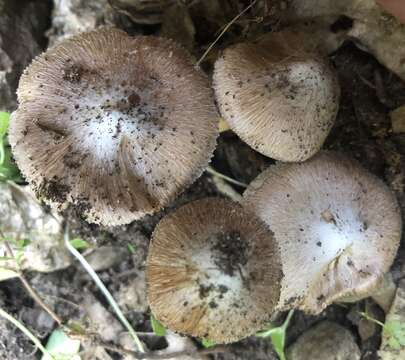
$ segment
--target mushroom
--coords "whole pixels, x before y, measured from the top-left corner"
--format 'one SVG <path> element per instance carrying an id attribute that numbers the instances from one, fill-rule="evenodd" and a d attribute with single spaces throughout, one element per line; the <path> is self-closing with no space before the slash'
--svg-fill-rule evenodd
<path id="1" fill-rule="evenodd" d="M 179 208 L 161 220 L 153 234 L 146 266 L 146 275 L 148 287 L 148 297 L 151 309 L 156 318 L 173 331 L 211 340 L 217 343 L 226 343 L 239 340 L 250 335 L 263 328 L 268 322 L 279 299 L 280 279 L 282 275 L 277 246 L 272 233 L 262 221 L 236 203 L 224 199 L 209 198 L 195 201 Z"/>
<path id="2" fill-rule="evenodd" d="M 102 28 L 75 36 L 50 49 L 35 59 L 22 76 L 18 90 L 19 109 L 11 116 L 10 141 L 18 165 L 38 195 L 60 210 L 70 203 L 90 222 L 112 225 L 125 224 L 154 212 L 170 203 L 178 194 L 199 177 L 211 158 L 216 143 L 218 118 L 208 80 L 192 63 L 189 55 L 172 41 L 162 38 L 141 36 L 132 38 L 122 31 L 111 28 Z"/>
<path id="3" fill-rule="evenodd" d="M 271 166 L 256 178 L 249 186 L 244 195 L 242 205 L 257 215 L 270 226 L 279 244 L 284 273 L 279 308 L 297 307 L 307 312 L 318 313 L 332 302 L 350 297 L 364 297 L 371 293 L 378 284 L 380 279 L 389 269 L 395 257 L 401 237 L 401 219 L 400 210 L 396 198 L 382 181 L 364 169 L 355 161 L 333 152 L 321 152 L 309 161 L 297 164 L 278 164 Z"/>
<path id="4" fill-rule="evenodd" d="M 337 113 L 340 91 L 335 73 L 328 61 L 315 51 L 315 45 L 301 33 L 286 30 L 281 32 L 267 34 L 256 41 L 243 43 L 227 48 L 215 64 L 214 77 L 214 89 L 221 114 L 240 138 L 260 153 L 278 160 L 289 162 L 303 161 L 314 155 L 322 146 L 334 122 Z"/>

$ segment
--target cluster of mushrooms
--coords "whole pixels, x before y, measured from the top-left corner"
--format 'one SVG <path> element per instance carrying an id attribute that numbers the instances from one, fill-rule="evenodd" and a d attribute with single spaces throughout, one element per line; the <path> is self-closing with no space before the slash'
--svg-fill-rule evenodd
<path id="1" fill-rule="evenodd" d="M 161 220 L 153 233 L 147 263 L 148 294 L 151 310 L 157 319 L 174 331 L 223 343 L 237 341 L 262 329 L 276 311 L 298 308 L 311 313 L 318 313 L 332 302 L 364 297 L 374 290 L 393 262 L 401 237 L 401 216 L 397 201 L 386 185 L 351 159 L 333 152 L 319 151 L 334 122 L 338 107 L 340 93 L 336 75 L 332 67 L 301 34 L 286 30 L 227 48 L 214 66 L 213 85 L 217 105 L 222 116 L 239 137 L 257 151 L 281 162 L 269 167 L 249 185 L 240 204 L 220 198 L 209 198 L 189 203 L 173 211 Z M 209 80 L 193 63 L 191 56 L 171 40 L 144 36 L 132 37 L 115 28 L 101 28 L 67 39 L 36 58 L 23 74 L 18 89 L 19 109 L 13 113 L 9 136 L 16 162 L 39 198 L 61 211 L 69 205 L 76 208 L 87 221 L 110 226 L 128 223 L 164 208 L 201 175 L 212 157 L 218 134 L 218 114 Z"/>

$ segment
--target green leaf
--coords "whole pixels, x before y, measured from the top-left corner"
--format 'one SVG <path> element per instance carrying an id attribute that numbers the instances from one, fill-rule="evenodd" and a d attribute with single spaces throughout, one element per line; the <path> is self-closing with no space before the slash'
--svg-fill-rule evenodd
<path id="1" fill-rule="evenodd" d="M 155 335 L 160 336 L 165 336 L 166 334 L 166 329 L 152 314 L 150 318 L 152 328 Z"/>
<path id="2" fill-rule="evenodd" d="M 80 322 L 70 321 L 69 324 L 69 329 L 76 334 L 85 335 L 86 335 L 86 330 L 82 324 Z"/>
<path id="3" fill-rule="evenodd" d="M 266 338 L 266 337 L 270 337 L 273 347 L 276 352 L 281 360 L 285 359 L 284 349 L 285 345 L 285 335 L 286 337 L 285 328 L 282 326 L 278 327 L 276 327 L 260 333 L 256 334 L 256 336 Z"/>
<path id="4" fill-rule="evenodd" d="M 82 239 L 80 238 L 77 238 L 70 240 L 70 244 L 77 250 L 84 249 L 86 249 L 90 247 L 90 244 Z"/>
<path id="5" fill-rule="evenodd" d="M 267 330 L 262 331 L 255 334 L 257 335 L 254 336 L 259 337 L 266 338 L 271 336 L 274 332 L 274 329 L 278 329 L 279 328 L 273 325 L 269 325 Z"/>
<path id="6" fill-rule="evenodd" d="M 273 329 L 274 331 L 271 336 L 271 341 L 275 351 L 279 355 L 280 359 L 285 359 L 284 349 L 285 345 L 285 335 L 286 337 L 285 329 L 281 327 Z"/>
<path id="7" fill-rule="evenodd" d="M 393 349 L 399 350 L 401 347 L 405 347 L 405 322 L 402 322 L 398 320 L 390 320 L 392 321 L 387 321 L 384 325 L 383 332 L 385 337 L 386 335 L 388 343 Z"/>
<path id="8" fill-rule="evenodd" d="M 214 346 L 217 344 L 213 341 L 208 339 L 201 339 L 201 343 L 205 348 L 209 348 Z"/>
<path id="9" fill-rule="evenodd" d="M 1 164 L 0 162 L 0 180 L 4 181 L 9 180 L 17 182 L 21 182 L 22 180 L 20 173 L 18 168 L 13 161 L 10 147 L 4 147 L 2 148 L 3 152 L 3 160 Z"/>
<path id="10" fill-rule="evenodd" d="M 28 239 L 20 239 L 18 242 L 18 247 L 22 249 L 29 245 L 32 242 Z"/>
<path id="11" fill-rule="evenodd" d="M 6 149 L 7 141 L 6 136 L 9 125 L 9 114 L 6 112 L 0 112 L 0 165 L 3 165 L 5 161 L 6 157 Z"/>
<path id="12" fill-rule="evenodd" d="M 55 329 L 52 333 L 47 343 L 46 348 L 49 352 L 55 359 L 51 359 L 47 354 L 42 356 L 41 360 L 79 360 L 82 358 L 78 355 L 80 348 L 80 341 L 71 339 L 65 332 L 60 329 Z"/>
<path id="13" fill-rule="evenodd" d="M 19 250 L 15 255 L 15 260 L 20 267 L 22 264 L 22 262 L 24 255 L 23 251 Z"/>
<path id="14" fill-rule="evenodd" d="M 136 246 L 131 244 L 126 245 L 128 246 L 128 249 L 131 254 L 134 254 L 136 251 Z"/>
<path id="15" fill-rule="evenodd" d="M 4 163 L 5 159 L 5 146 L 4 141 L 1 137 L 0 139 L 0 165 L 2 165 Z"/>
<path id="16" fill-rule="evenodd" d="M 277 327 L 272 326 L 267 330 L 257 333 L 255 336 L 265 338 L 270 337 L 273 347 L 276 352 L 281 360 L 285 360 L 285 355 L 284 351 L 286 334 L 287 329 L 293 314 L 295 310 L 290 310 L 284 322 L 281 326 Z"/>
<path id="17" fill-rule="evenodd" d="M 10 114 L 6 112 L 0 112 L 0 137 L 3 138 L 6 134 L 9 126 Z"/>
<path id="18" fill-rule="evenodd" d="M 19 173 L 18 169 L 6 166 L 1 166 L 0 164 L 0 181 L 5 181 L 10 180 L 16 182 L 21 182 L 22 180 Z"/>

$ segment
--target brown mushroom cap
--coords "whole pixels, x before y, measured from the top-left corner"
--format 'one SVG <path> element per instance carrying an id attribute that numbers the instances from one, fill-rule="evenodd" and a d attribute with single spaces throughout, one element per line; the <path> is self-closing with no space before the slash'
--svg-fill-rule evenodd
<path id="1" fill-rule="evenodd" d="M 148 286 L 148 294 L 151 310 L 158 320 L 172 330 L 221 343 L 236 341 L 248 336 L 263 328 L 267 323 L 279 299 L 280 281 L 282 275 L 277 246 L 271 232 L 263 222 L 237 204 L 227 200 L 209 198 L 190 203 L 178 209 L 164 218 L 157 226 L 153 235 L 147 261 L 146 274 Z"/>
<path id="2" fill-rule="evenodd" d="M 37 193 L 60 210 L 70 202 L 91 222 L 113 225 L 128 223 L 166 205 L 199 176 L 207 165 L 215 147 L 218 119 L 208 79 L 194 67 L 188 54 L 170 40 L 143 36 L 132 38 L 122 31 L 111 28 L 103 28 L 75 36 L 50 49 L 34 60 L 21 78 L 18 90 L 19 109 L 13 114 L 10 130 L 10 140 L 18 165 Z"/>
<path id="3" fill-rule="evenodd" d="M 238 44 L 225 50 L 222 57 L 215 62 L 214 81 L 214 89 L 221 114 L 241 139 L 260 153 L 278 160 L 290 162 L 303 161 L 314 155 L 321 147 L 333 124 L 337 113 L 340 93 L 336 75 L 326 59 L 315 52 L 313 43 L 304 38 L 302 34 L 290 31 L 267 34 L 258 41 Z"/>
<path id="4" fill-rule="evenodd" d="M 363 297 L 373 290 L 381 276 L 389 270 L 397 251 L 401 236 L 401 219 L 400 210 L 395 197 L 383 182 L 360 166 L 357 162 L 332 152 L 321 152 L 309 161 L 299 164 L 279 164 L 271 166 L 254 180 L 244 194 L 243 205 L 264 220 L 274 232 L 280 247 L 284 275 L 281 292 L 280 308 L 298 307 L 305 311 L 318 313 L 331 302 L 349 297 Z"/>

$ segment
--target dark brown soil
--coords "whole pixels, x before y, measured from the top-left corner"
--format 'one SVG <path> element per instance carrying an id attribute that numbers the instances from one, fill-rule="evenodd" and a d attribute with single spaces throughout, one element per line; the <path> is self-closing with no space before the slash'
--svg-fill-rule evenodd
<path id="1" fill-rule="evenodd" d="M 240 233 L 236 231 L 228 233 L 221 233 L 214 236 L 215 239 L 212 248 L 215 258 L 214 262 L 223 273 L 230 276 L 234 276 L 234 274 L 238 274 L 243 266 L 248 262 L 248 246 L 246 241 L 242 238 Z"/>

